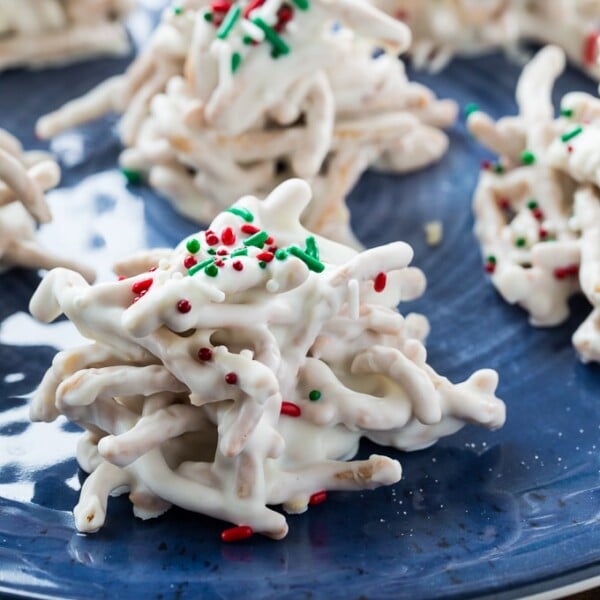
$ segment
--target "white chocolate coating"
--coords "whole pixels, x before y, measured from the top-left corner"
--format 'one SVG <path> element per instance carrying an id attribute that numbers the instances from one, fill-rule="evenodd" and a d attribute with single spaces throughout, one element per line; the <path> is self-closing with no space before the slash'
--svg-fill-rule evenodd
<path id="1" fill-rule="evenodd" d="M 316 197 L 303 219 L 308 228 L 336 239 L 353 243 L 344 199 L 363 171 L 371 165 L 398 173 L 420 168 L 439 159 L 449 144 L 441 128 L 449 126 L 457 116 L 454 102 L 437 100 L 430 90 L 408 81 L 403 65 L 391 53 L 373 58 L 374 45 L 389 47 L 396 53 L 409 46 L 409 29 L 359 0 L 310 0 L 307 10 L 281 0 L 269 0 L 236 20 L 230 31 L 222 33 L 215 23 L 239 9 L 245 12 L 249 2 L 234 4 L 227 15 L 208 9 L 208 3 L 188 0 L 179 4 L 180 11 L 166 10 L 149 44 L 123 77 L 112 78 L 86 96 L 39 120 L 36 132 L 44 139 L 112 110 L 123 114 L 119 128 L 125 149 L 121 157 L 122 167 L 145 174 L 153 187 L 172 200 L 177 210 L 193 219 L 206 223 L 244 192 L 264 196 L 278 183 L 294 175 L 310 181 Z M 274 34 L 287 53 L 269 40 L 255 21 Z M 345 27 L 332 32 L 332 22 L 338 21 Z"/>
<path id="2" fill-rule="evenodd" d="M 492 282 L 506 301 L 518 304 L 529 312 L 531 324 L 538 326 L 553 326 L 564 322 L 569 314 L 568 300 L 573 294 L 583 291 L 595 310 L 576 333 L 573 341 L 582 361 L 598 361 L 600 357 L 600 321 L 598 314 L 600 271 L 600 211 L 597 185 L 600 181 L 600 101 L 584 93 L 574 92 L 565 95 L 561 103 L 561 115 L 555 119 L 551 96 L 554 82 L 565 66 L 565 54 L 557 47 L 549 46 L 540 51 L 524 69 L 517 88 L 518 116 L 501 118 L 497 123 L 481 112 L 470 114 L 467 127 L 478 140 L 500 155 L 500 168 L 483 169 L 474 197 L 475 228 Z"/>
<path id="3" fill-rule="evenodd" d="M 0 0 L 0 70 L 18 67 L 44 67 L 99 56 L 119 56 L 127 54 L 130 48 L 128 37 L 121 21 L 132 7 L 135 0 Z"/>
<path id="4" fill-rule="evenodd" d="M 62 257 L 40 246 L 35 237 L 36 222 L 46 223 L 52 218 L 44 197 L 44 192 L 56 186 L 60 179 L 60 168 L 48 155 L 38 152 L 24 152 L 18 140 L 4 130 L 0 129 L 0 272 L 15 266 L 43 269 L 62 267 L 73 269 L 80 273 L 89 281 L 93 281 L 94 277 L 93 271 L 79 262 Z"/>
<path id="5" fill-rule="evenodd" d="M 305 511 L 312 495 L 323 490 L 369 489 L 397 482 L 402 473 L 398 461 L 375 454 L 365 461 L 347 462 L 356 452 L 361 437 L 406 450 L 426 447 L 470 422 L 497 429 L 505 420 L 505 406 L 495 395 L 497 374 L 482 369 L 456 386 L 427 366 L 423 340 L 429 329 L 424 316 L 398 314 L 397 302 L 418 297 L 426 287 L 423 273 L 409 266 L 413 250 L 402 241 L 359 253 L 348 247 L 311 234 L 298 221 L 311 196 L 309 185 L 299 179 L 281 183 L 264 201 L 247 195 L 215 218 L 210 229 L 184 240 L 174 251 L 161 250 L 132 257 L 116 267 L 129 278 L 90 287 L 75 273 L 60 268 L 48 274 L 32 298 L 30 309 L 39 320 L 50 321 L 64 312 L 92 344 L 57 354 L 31 404 L 33 420 L 52 420 L 62 413 L 87 429 L 78 448 L 78 463 L 89 473 L 74 514 L 78 530 L 92 532 L 103 525 L 109 493 L 128 490 L 135 514 L 145 519 L 162 513 L 172 504 L 210 515 L 278 539 L 287 534 L 286 518 L 267 506 L 281 504 L 290 513 Z"/>
<path id="6" fill-rule="evenodd" d="M 600 22 L 600 2 L 596 0 L 371 0 L 375 6 L 406 23 L 412 29 L 413 39 L 411 50 L 415 66 L 435 72 L 442 70 L 455 55 L 473 55 L 500 48 L 518 56 L 524 55 L 519 46 L 522 42 L 559 45 L 565 51 L 571 61 L 595 79 L 600 79 L 600 49 L 598 29 Z"/>

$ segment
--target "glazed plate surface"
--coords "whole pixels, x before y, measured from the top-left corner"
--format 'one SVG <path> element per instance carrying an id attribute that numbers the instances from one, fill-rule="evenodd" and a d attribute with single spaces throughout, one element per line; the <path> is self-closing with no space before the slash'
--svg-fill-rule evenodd
<path id="1" fill-rule="evenodd" d="M 65 320 L 46 327 L 27 317 L 28 300 L 40 279 L 37 273 L 15 270 L 0 276 L 0 594 L 47 598 L 229 598 L 249 589 L 253 598 L 463 598 L 488 596 L 514 598 L 600 575 L 600 367 L 578 363 L 569 336 L 590 310 L 584 300 L 575 300 L 570 321 L 556 329 L 532 330 L 522 310 L 504 304 L 486 279 L 473 233 L 470 201 L 483 151 L 469 138 L 461 121 L 451 131 L 451 150 L 438 166 L 406 177 L 367 173 L 349 199 L 354 229 L 367 247 L 403 238 L 415 248 L 415 263 L 425 271 L 429 284 L 425 297 L 409 306 L 428 315 L 433 329 L 428 344 L 429 360 L 436 370 L 458 383 L 483 366 L 500 372 L 499 396 L 507 402 L 508 420 L 503 430 L 493 433 L 471 427 L 425 451 L 407 454 L 388 451 L 403 464 L 404 479 L 393 487 L 362 493 L 331 493 L 327 502 L 289 519 L 290 534 L 278 543 L 258 536 L 238 545 L 223 545 L 218 536 L 226 524 L 175 509 L 155 521 L 143 522 L 134 518 L 126 498 L 111 499 L 106 526 L 96 535 L 77 535 L 71 515 L 83 477 L 73 456 L 79 431 L 64 421 L 33 425 L 28 422 L 27 399 L 57 350 L 79 342 L 78 334 Z M 146 246 L 173 245 L 196 228 L 145 187 L 128 187 L 116 168 L 119 145 L 110 119 L 59 137 L 52 145 L 65 170 L 61 187 L 50 195 L 55 222 L 42 230 L 43 243 L 84 257 L 98 267 L 102 279 L 109 278 L 113 259 Z M 20 137 L 27 147 L 45 147 L 32 136 L 34 119 L 124 68 L 129 60 L 103 60 L 45 72 L 14 71 L 0 75 L 0 125 Z M 456 62 L 436 79 L 416 74 L 441 95 L 456 98 L 462 106 L 474 101 L 495 117 L 516 112 L 512 93 L 520 70 L 501 55 Z M 557 96 L 570 89 L 594 90 L 595 84 L 571 70 L 560 80 Z M 428 248 L 422 226 L 432 219 L 444 222 L 443 244 Z M 149 16 L 141 14 L 135 18 L 135 35 L 142 39 L 150 27 Z M 360 451 L 367 455 L 374 447 L 365 445 Z"/>

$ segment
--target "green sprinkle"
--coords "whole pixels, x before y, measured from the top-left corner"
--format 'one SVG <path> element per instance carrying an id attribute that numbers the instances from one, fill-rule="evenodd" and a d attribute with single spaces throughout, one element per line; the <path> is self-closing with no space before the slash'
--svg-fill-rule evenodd
<path id="1" fill-rule="evenodd" d="M 515 245 L 520 248 L 525 247 L 526 243 L 526 239 L 522 237 L 520 237 L 515 240 Z"/>
<path id="2" fill-rule="evenodd" d="M 493 264 L 496 264 L 497 260 L 495 256 L 493 255 L 489 255 L 486 260 L 486 262 Z"/>
<path id="3" fill-rule="evenodd" d="M 261 231 L 257 233 L 246 239 L 243 243 L 246 246 L 254 246 L 259 248 L 263 247 L 266 240 L 268 239 L 269 235 L 266 231 Z"/>
<path id="4" fill-rule="evenodd" d="M 538 208 L 538 204 L 536 200 L 530 200 L 527 204 L 528 209 L 533 210 L 537 209 Z"/>
<path id="5" fill-rule="evenodd" d="M 218 273 L 219 270 L 217 266 L 213 264 L 209 264 L 211 265 L 206 266 L 204 270 L 204 273 L 208 276 L 212 277 L 216 277 Z"/>
<path id="6" fill-rule="evenodd" d="M 241 248 L 231 252 L 230 257 L 245 256 L 249 255 L 248 254 L 248 252 L 247 248 Z"/>
<path id="7" fill-rule="evenodd" d="M 254 218 L 253 214 L 249 211 L 245 209 L 236 207 L 231 207 L 225 211 L 235 215 L 241 218 L 245 221 L 249 223 L 253 222 Z"/>
<path id="8" fill-rule="evenodd" d="M 179 15 L 183 14 L 184 10 L 181 6 L 175 6 L 172 11 L 174 15 Z"/>
<path id="9" fill-rule="evenodd" d="M 561 116 L 569 118 L 573 117 L 574 113 L 574 110 L 572 109 L 561 109 L 560 114 Z"/>
<path id="10" fill-rule="evenodd" d="M 193 254 L 197 253 L 200 249 L 200 242 L 195 238 L 191 238 L 186 244 L 187 251 Z"/>
<path id="11" fill-rule="evenodd" d="M 582 133 L 583 129 L 581 126 L 577 126 L 577 127 L 561 136 L 561 141 L 563 142 L 567 142 L 576 137 Z"/>
<path id="12" fill-rule="evenodd" d="M 278 52 L 278 55 L 285 55 L 290 52 L 290 48 L 277 33 L 274 29 L 269 26 L 266 22 L 259 17 L 257 17 L 251 21 L 264 32 L 266 38 L 272 46 L 274 50 Z"/>
<path id="13" fill-rule="evenodd" d="M 229 10 L 225 16 L 222 23 L 217 32 L 216 37 L 223 40 L 227 38 L 239 17 L 241 13 L 241 7 L 238 5 L 233 5 Z"/>
<path id="14" fill-rule="evenodd" d="M 122 168 L 121 171 L 126 179 L 128 184 L 133 185 L 139 185 L 142 181 L 142 174 L 138 171 L 126 168 Z"/>
<path id="15" fill-rule="evenodd" d="M 292 0 L 292 1 L 299 9 L 304 11 L 309 9 L 310 5 L 309 0 Z"/>
<path id="16" fill-rule="evenodd" d="M 263 261 L 259 261 L 259 266 L 261 269 L 265 269 L 267 267 L 267 263 Z"/>
<path id="17" fill-rule="evenodd" d="M 205 12 L 203 16 L 204 20 L 208 22 L 212 22 L 213 20 L 213 14 L 210 12 Z"/>
<path id="18" fill-rule="evenodd" d="M 291 246 L 287 249 L 290 254 L 295 256 L 301 260 L 306 264 L 309 269 L 320 274 L 326 267 L 318 260 L 311 256 L 307 254 L 302 250 L 296 246 Z"/>
<path id="19" fill-rule="evenodd" d="M 495 165 L 494 163 L 493 169 L 494 173 L 499 174 L 505 173 L 504 172 L 505 170 L 503 165 L 500 163 L 496 163 Z"/>
<path id="20" fill-rule="evenodd" d="M 214 256 L 215 254 L 216 256 L 216 250 L 213 248 L 209 248 L 207 251 L 207 253 Z"/>
<path id="21" fill-rule="evenodd" d="M 314 236 L 310 236 L 306 238 L 306 253 L 317 260 L 319 260 L 319 252 Z"/>
<path id="22" fill-rule="evenodd" d="M 241 55 L 237 52 L 232 53 L 231 62 L 231 69 L 232 73 L 235 73 L 239 67 L 242 61 Z"/>
<path id="23" fill-rule="evenodd" d="M 242 40 L 245 45 L 249 45 L 253 44 L 254 40 L 251 36 L 247 35 L 244 35 L 242 39 Z"/>
<path id="24" fill-rule="evenodd" d="M 521 155 L 521 162 L 525 165 L 532 165 L 536 162 L 536 158 L 534 154 L 530 151 L 524 151 Z"/>
<path id="25" fill-rule="evenodd" d="M 479 111 L 480 109 L 479 105 L 475 103 L 470 103 L 465 106 L 464 110 L 464 114 L 465 118 L 467 118 L 472 114 Z"/>
<path id="26" fill-rule="evenodd" d="M 282 261 L 287 259 L 288 255 L 287 251 L 283 249 L 278 249 L 275 253 L 275 258 L 278 260 Z"/>
<path id="27" fill-rule="evenodd" d="M 315 389 L 316 390 L 311 390 L 309 394 L 309 399 L 314 402 L 320 400 L 321 396 L 322 395 L 320 391 Z"/>
<path id="28" fill-rule="evenodd" d="M 201 262 L 195 265 L 188 270 L 188 275 L 191 276 L 195 275 L 195 274 L 209 265 L 213 263 L 214 259 L 211 258 Z"/>

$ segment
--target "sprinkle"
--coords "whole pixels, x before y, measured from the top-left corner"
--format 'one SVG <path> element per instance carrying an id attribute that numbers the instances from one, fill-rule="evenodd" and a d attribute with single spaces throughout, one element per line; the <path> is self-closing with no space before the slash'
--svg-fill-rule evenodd
<path id="1" fill-rule="evenodd" d="M 546 229 L 542 228 L 540 228 L 538 232 L 539 238 L 543 240 L 547 238 L 549 234 L 549 233 Z"/>
<path id="2" fill-rule="evenodd" d="M 238 69 L 241 64 L 242 60 L 241 56 L 238 52 L 234 52 L 231 57 L 231 69 L 232 73 L 235 73 Z"/>
<path id="3" fill-rule="evenodd" d="M 216 12 L 226 13 L 230 10 L 231 6 L 231 2 L 228 0 L 213 0 L 211 3 L 211 9 Z"/>
<path id="4" fill-rule="evenodd" d="M 243 256 L 247 256 L 248 254 L 248 249 L 246 248 L 240 248 L 238 249 L 233 251 L 230 256 L 232 257 Z"/>
<path id="5" fill-rule="evenodd" d="M 128 184 L 133 185 L 139 185 L 142 181 L 142 177 L 141 173 L 135 170 L 126 168 L 121 168 L 121 172 L 126 179 Z"/>
<path id="6" fill-rule="evenodd" d="M 260 261 L 258 264 L 261 269 L 265 269 L 267 267 L 267 263 L 263 261 Z"/>
<path id="7" fill-rule="evenodd" d="M 530 151 L 525 150 L 527 151 L 522 152 L 521 157 L 521 162 L 525 165 L 533 165 L 536 161 L 535 155 Z"/>
<path id="8" fill-rule="evenodd" d="M 206 242 L 208 245 L 213 246 L 218 244 L 219 243 L 219 239 L 217 235 L 210 231 L 207 231 L 205 234 Z"/>
<path id="9" fill-rule="evenodd" d="M 581 126 L 577 126 L 577 127 L 561 136 L 561 141 L 566 143 L 576 137 L 582 133 L 583 129 Z"/>
<path id="10" fill-rule="evenodd" d="M 489 255 L 486 260 L 490 263 L 495 264 L 497 263 L 497 260 L 495 256 L 493 255 Z"/>
<path id="11" fill-rule="evenodd" d="M 598 38 L 600 33 L 596 31 L 591 31 L 586 37 L 584 41 L 582 52 L 582 58 L 584 63 L 589 66 L 592 66 L 596 64 L 598 56 Z"/>
<path id="12" fill-rule="evenodd" d="M 493 169 L 494 173 L 499 174 L 500 174 L 504 173 L 505 169 L 503 165 L 501 163 L 497 163 L 493 165 Z"/>
<path id="13" fill-rule="evenodd" d="M 218 273 L 218 269 L 216 265 L 213 263 L 205 267 L 204 272 L 207 276 L 214 277 L 216 277 Z"/>
<path id="14" fill-rule="evenodd" d="M 207 251 L 207 253 L 213 256 L 215 256 L 217 252 L 214 248 L 209 248 Z"/>
<path id="15" fill-rule="evenodd" d="M 475 103 L 470 103 L 465 106 L 464 110 L 464 114 L 465 118 L 467 118 L 472 114 L 479 111 L 480 109 L 479 105 Z"/>
<path id="16" fill-rule="evenodd" d="M 273 244 L 274 240 L 273 240 L 272 236 L 268 235 L 270 236 L 265 240 L 265 244 L 268 245 L 269 245 Z"/>
<path id="17" fill-rule="evenodd" d="M 272 261 L 274 257 L 274 254 L 270 252 L 265 251 L 258 254 L 256 256 L 257 259 L 266 263 L 268 263 Z"/>
<path id="18" fill-rule="evenodd" d="M 203 347 L 198 350 L 198 356 L 199 360 L 204 361 L 209 361 L 212 359 L 212 355 L 213 353 L 211 349 L 207 347 Z"/>
<path id="19" fill-rule="evenodd" d="M 235 233 L 231 227 L 227 227 L 222 231 L 221 236 L 221 240 L 223 244 L 228 245 L 232 245 L 235 243 L 236 239 Z"/>
<path id="20" fill-rule="evenodd" d="M 282 261 L 287 259 L 288 255 L 287 251 L 283 249 L 280 249 L 275 252 L 275 258 L 278 260 Z"/>
<path id="21" fill-rule="evenodd" d="M 224 260 L 220 259 L 216 259 L 214 263 L 217 267 L 221 268 L 226 265 L 225 264 Z"/>
<path id="22" fill-rule="evenodd" d="M 232 207 L 226 210 L 226 211 L 238 216 L 248 223 L 254 222 L 254 217 L 251 212 L 245 209 L 237 207 Z M 242 229 L 243 231 L 243 226 Z"/>
<path id="23" fill-rule="evenodd" d="M 498 206 L 502 209 L 504 210 L 508 210 L 511 206 L 510 199 L 506 197 L 502 197 L 497 200 L 497 202 Z"/>
<path id="24" fill-rule="evenodd" d="M 484 266 L 485 271 L 490 274 L 492 274 L 495 272 L 497 261 L 495 256 L 491 255 L 487 257 L 486 262 Z"/>
<path id="25" fill-rule="evenodd" d="M 534 209 L 538 208 L 538 204 L 536 200 L 530 200 L 527 204 L 527 208 L 531 210 L 536 210 Z"/>
<path id="26" fill-rule="evenodd" d="M 221 248 L 215 253 L 219 256 L 228 256 L 229 253 L 227 249 L 223 248 Z"/>
<path id="27" fill-rule="evenodd" d="M 210 258 L 199 263 L 190 269 L 188 271 L 188 275 L 191 276 L 195 275 L 196 273 L 205 268 L 214 262 L 214 259 Z"/>
<path id="28" fill-rule="evenodd" d="M 152 272 L 156 271 L 158 267 L 157 266 L 153 266 L 148 269 L 148 272 Z"/>
<path id="29" fill-rule="evenodd" d="M 146 292 L 150 288 L 153 283 L 153 278 L 146 278 L 148 279 L 139 280 L 134 283 L 131 288 L 131 291 L 136 294 L 141 294 L 139 293 Z"/>
<path id="30" fill-rule="evenodd" d="M 319 261 L 313 257 L 308 255 L 302 250 L 296 246 L 290 246 L 287 250 L 288 252 L 303 261 L 307 266 L 311 270 L 320 274 L 325 268 L 324 264 Z"/>
<path id="31" fill-rule="evenodd" d="M 492 162 L 489 160 L 483 160 L 482 162 L 481 160 L 480 166 L 481 170 L 490 170 L 492 167 Z"/>
<path id="32" fill-rule="evenodd" d="M 183 314 L 190 312 L 192 306 L 188 299 L 182 299 L 178 301 L 177 306 L 177 310 L 181 313 L 185 313 Z"/>
<path id="33" fill-rule="evenodd" d="M 232 263 L 232 267 L 237 271 L 242 271 L 244 267 L 243 263 L 241 261 L 237 260 Z"/>
<path id="34" fill-rule="evenodd" d="M 306 253 L 317 260 L 319 260 L 319 252 L 314 236 L 310 236 L 306 238 Z"/>
<path id="35" fill-rule="evenodd" d="M 560 115 L 567 118 L 570 118 L 574 116 L 574 110 L 572 109 L 562 109 L 561 108 Z"/>
<path id="36" fill-rule="evenodd" d="M 120 281 L 127 279 L 128 278 L 124 275 L 118 275 L 117 280 Z"/>
<path id="37" fill-rule="evenodd" d="M 280 23 L 285 24 L 292 20 L 293 16 L 294 16 L 294 12 L 293 8 L 287 5 L 282 5 L 277 13 L 277 17 Z"/>
<path id="38" fill-rule="evenodd" d="M 256 233 L 260 231 L 261 230 L 257 227 L 253 225 L 248 224 L 244 224 L 240 229 L 243 233 L 251 235 Z"/>
<path id="39" fill-rule="evenodd" d="M 241 12 L 241 7 L 237 5 L 231 7 L 227 13 L 218 31 L 217 32 L 216 37 L 223 40 L 226 39 L 240 16 Z"/>
<path id="40" fill-rule="evenodd" d="M 326 501 L 327 499 L 327 492 L 323 490 L 315 493 L 310 496 L 309 505 L 313 506 L 316 505 L 320 504 Z"/>
<path id="41" fill-rule="evenodd" d="M 526 243 L 526 239 L 524 237 L 520 237 L 515 240 L 515 245 L 520 248 L 525 247 L 527 242 Z"/>
<path id="42" fill-rule="evenodd" d="M 205 12 L 203 15 L 204 20 L 208 22 L 212 22 L 213 20 L 213 14 L 210 12 Z"/>
<path id="43" fill-rule="evenodd" d="M 266 38 L 271 44 L 276 55 L 275 57 L 288 54 L 290 51 L 289 47 L 281 38 L 274 29 L 269 26 L 264 20 L 258 17 L 251 21 L 264 32 Z M 295 0 L 293 1 L 297 2 L 300 0 Z"/>
<path id="44" fill-rule="evenodd" d="M 536 208 L 532 210 L 532 214 L 536 220 L 540 221 L 543 220 L 544 216 L 544 215 L 543 211 L 539 208 Z"/>
<path id="45" fill-rule="evenodd" d="M 228 543 L 240 541 L 251 537 L 254 533 L 252 528 L 248 526 L 240 525 L 242 526 L 233 527 L 225 530 L 221 532 L 221 541 Z"/>
<path id="46" fill-rule="evenodd" d="M 197 261 L 193 256 L 190 255 L 186 256 L 183 262 L 184 266 L 186 269 L 190 269 L 192 267 L 197 264 Z"/>
<path id="47" fill-rule="evenodd" d="M 304 11 L 308 9 L 310 5 L 308 0 L 292 0 L 292 1 L 299 9 Z"/>
<path id="48" fill-rule="evenodd" d="M 322 395 L 320 391 L 318 390 L 314 389 L 310 391 L 308 396 L 310 400 L 314 402 L 320 400 Z"/>
<path id="49" fill-rule="evenodd" d="M 200 249 L 200 243 L 196 238 L 192 238 L 186 242 L 186 249 L 192 254 L 193 254 L 197 253 Z"/>
<path id="50" fill-rule="evenodd" d="M 174 6 L 172 10 L 174 15 L 178 16 L 182 14 L 183 14 L 184 10 L 181 6 Z"/>
<path id="51" fill-rule="evenodd" d="M 383 292 L 386 286 L 387 282 L 387 276 L 383 271 L 377 274 L 374 280 L 373 286 L 375 292 L 379 293 Z"/>
<path id="52" fill-rule="evenodd" d="M 236 373 L 234 372 L 230 372 L 225 375 L 225 380 L 227 384 L 234 385 L 238 382 L 238 377 Z"/>
<path id="53" fill-rule="evenodd" d="M 264 4 L 265 0 L 251 0 L 247 6 L 245 8 L 243 13 L 243 17 L 247 19 L 252 11 L 261 6 Z"/>
<path id="54" fill-rule="evenodd" d="M 281 405 L 280 414 L 296 418 L 301 416 L 301 410 L 299 406 L 293 403 L 284 401 Z"/>
<path id="55" fill-rule="evenodd" d="M 269 236 L 266 231 L 259 231 L 259 232 L 246 239 L 243 243 L 246 246 L 253 246 L 257 247 L 262 248 Z"/>

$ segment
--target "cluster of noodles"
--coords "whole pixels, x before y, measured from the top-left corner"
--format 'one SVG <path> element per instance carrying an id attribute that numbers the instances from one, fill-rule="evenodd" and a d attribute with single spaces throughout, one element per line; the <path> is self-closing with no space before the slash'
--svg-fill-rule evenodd
<path id="1" fill-rule="evenodd" d="M 582 291 L 595 309 L 572 337 L 582 361 L 600 361 L 600 173 L 600 99 L 581 92 L 571 92 L 562 97 L 560 115 L 555 117 L 551 96 L 553 84 L 564 68 L 566 55 L 557 47 L 549 46 L 542 50 L 524 69 L 517 88 L 518 116 L 503 118 L 495 122 L 482 112 L 473 112 L 468 119 L 469 130 L 478 140 L 499 155 L 499 163 L 483 168 L 474 199 L 476 230 L 493 284 L 508 302 L 517 303 L 528 311 L 533 326 L 552 326 L 563 322 L 569 315 L 568 298 Z"/>
<path id="2" fill-rule="evenodd" d="M 372 0 L 374 5 L 408 24 L 412 31 L 414 40 L 411 50 L 416 66 L 438 72 L 456 55 L 472 55 L 498 48 L 504 48 L 514 52 L 522 41 L 559 45 L 563 48 L 571 61 L 596 79 L 600 79 L 599 44 L 600 4 L 597 0 Z"/>
<path id="3" fill-rule="evenodd" d="M 44 192 L 56 186 L 60 179 L 60 168 L 45 152 L 24 152 L 20 142 L 5 130 L 0 129 L 0 272 L 14 266 L 45 269 L 64 267 L 76 270 L 91 282 L 94 278 L 94 272 L 80 263 L 60 256 L 40 246 L 36 240 L 36 222 L 43 223 L 50 221 L 51 215 L 44 197 Z"/>
<path id="4" fill-rule="evenodd" d="M 495 395 L 497 374 L 483 369 L 456 386 L 428 366 L 423 341 L 429 329 L 426 319 L 419 315 L 400 316 L 396 304 L 422 294 L 426 282 L 419 269 L 408 267 L 413 250 L 401 241 L 362 252 L 312 234 L 300 224 L 300 215 L 310 201 L 310 187 L 300 179 L 281 183 L 264 201 L 248 195 L 215 218 L 209 229 L 184 240 L 176 249 L 147 251 L 117 265 L 119 281 L 90 286 L 76 273 L 59 268 L 46 276 L 30 302 L 33 315 L 47 322 L 64 313 L 92 343 L 58 354 L 36 393 L 31 408 L 32 419 L 49 421 L 61 414 L 85 428 L 76 453 L 81 467 L 88 472 L 74 516 L 78 530 L 90 533 L 103 526 L 109 494 L 128 492 L 137 517 L 154 517 L 175 505 L 234 523 L 233 536 L 259 533 L 279 539 L 289 531 L 284 515 L 270 507 L 281 504 L 287 512 L 298 513 L 324 498 L 325 491 L 371 489 L 400 480 L 401 464 L 383 455 L 352 461 L 362 437 L 403 450 L 424 448 L 470 422 L 493 428 L 503 425 L 506 407 Z"/>
<path id="5" fill-rule="evenodd" d="M 40 67 L 55 64 L 61 64 L 84 58 L 108 55 L 124 55 L 130 50 L 129 41 L 121 20 L 132 7 L 134 0 L 20 0 L 0 3 L 0 70 L 16 67 Z"/>
<path id="6" fill-rule="evenodd" d="M 308 227 L 333 239 L 352 241 L 344 198 L 362 173 L 369 165 L 399 173 L 420 168 L 439 159 L 449 144 L 441 128 L 451 125 L 456 116 L 456 105 L 450 101 L 439 101 L 426 87 L 410 82 L 396 55 L 411 43 L 408 27 L 359 0 L 273 0 L 242 2 L 185 0 L 166 10 L 148 45 L 125 74 L 108 80 L 84 97 L 71 102 L 38 122 L 37 133 L 45 139 L 113 110 L 121 114 L 120 135 L 125 147 L 120 161 L 127 175 L 147 177 L 152 186 L 171 200 L 179 211 L 197 221 L 207 222 L 243 193 L 265 196 L 277 183 L 295 175 L 310 181 L 316 198 L 302 220 Z M 375 46 L 388 51 L 374 54 Z"/>

